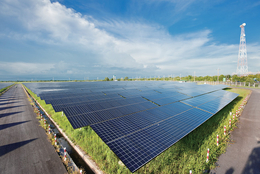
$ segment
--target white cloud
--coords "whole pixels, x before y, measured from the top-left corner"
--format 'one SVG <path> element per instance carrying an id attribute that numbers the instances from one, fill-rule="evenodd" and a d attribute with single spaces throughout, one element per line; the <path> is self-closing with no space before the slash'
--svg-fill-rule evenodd
<path id="1" fill-rule="evenodd" d="M 123 21 L 116 19 L 110 19 L 106 21 L 100 21 L 96 20 L 90 16 L 84 16 L 77 12 L 62 5 L 58 2 L 52 3 L 48 0 L 37 1 L 33 0 L 5 0 L 0 3 L 0 19 L 4 19 L 2 30 L 0 34 L 0 39 L 12 39 L 22 42 L 33 42 L 41 45 L 48 52 L 49 50 L 60 53 L 48 59 L 49 63 L 44 64 L 32 63 L 24 63 L 34 60 L 30 57 L 24 62 L 2 62 L 11 69 L 3 67 L 6 71 L 27 74 L 35 73 L 70 74 L 108 73 L 113 71 L 129 73 L 141 73 L 145 74 L 178 73 L 185 71 L 190 75 L 194 70 L 199 74 L 203 74 L 211 72 L 216 75 L 215 69 L 219 67 L 227 74 L 233 72 L 236 67 L 234 60 L 237 60 L 238 45 L 218 45 L 213 43 L 210 37 L 211 31 L 207 30 L 179 35 L 170 35 L 166 28 L 157 24 L 146 23 L 140 20 L 132 21 Z M 259 44 L 248 45 L 248 49 L 255 50 L 250 55 L 252 59 L 257 59 L 260 54 L 256 51 L 260 48 Z M 176 2 L 183 10 L 187 8 L 189 4 L 183 4 L 177 0 Z"/>
<path id="2" fill-rule="evenodd" d="M 47 64 L 34 63 L 16 62 L 0 62 L 0 68 L 2 72 L 2 76 L 3 75 L 6 73 L 10 73 L 10 72 L 21 75 L 34 74 L 45 74 L 54 67 L 54 66 L 55 65 L 46 63 Z"/>

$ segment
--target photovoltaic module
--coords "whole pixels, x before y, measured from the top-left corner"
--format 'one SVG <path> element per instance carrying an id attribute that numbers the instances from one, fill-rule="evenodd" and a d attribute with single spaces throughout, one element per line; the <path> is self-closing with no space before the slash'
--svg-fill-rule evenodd
<path id="1" fill-rule="evenodd" d="M 222 85 L 198 85 L 195 83 L 183 83 L 164 81 L 125 81 L 123 82 L 91 82 L 35 83 L 26 83 L 25 85 L 48 104 L 51 104 L 56 112 L 63 111 L 74 129 L 86 126 L 90 126 L 120 159 L 128 168 L 132 172 L 134 172 L 167 149 L 206 121 L 236 98 L 238 94 L 222 90 L 228 86 Z"/>

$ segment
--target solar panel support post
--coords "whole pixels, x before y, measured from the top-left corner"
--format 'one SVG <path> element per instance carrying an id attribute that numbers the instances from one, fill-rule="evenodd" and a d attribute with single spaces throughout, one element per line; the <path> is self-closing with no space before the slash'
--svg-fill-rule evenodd
<path id="1" fill-rule="evenodd" d="M 218 79 L 217 80 L 219 85 L 219 71 L 220 69 L 219 68 L 217 69 L 218 73 Z"/>

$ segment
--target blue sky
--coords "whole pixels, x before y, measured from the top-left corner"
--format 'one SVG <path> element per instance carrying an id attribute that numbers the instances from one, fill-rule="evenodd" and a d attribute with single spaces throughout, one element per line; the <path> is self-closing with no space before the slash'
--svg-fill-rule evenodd
<path id="1" fill-rule="evenodd" d="M 116 76 L 120 78 L 125 76 L 132 77 L 169 76 L 188 75 L 196 72 L 196 75 L 216 75 L 219 67 L 221 74 L 231 74 L 236 71 L 240 31 L 239 25 L 245 22 L 247 24 L 245 28 L 247 45 L 249 71 L 254 72 L 260 71 L 260 19 L 260 1 L 246 0 L 233 1 L 223 0 L 210 1 L 204 0 L 162 0 L 158 1 L 152 0 L 83 0 L 3 0 L 0 3 L 0 80 L 51 79 L 92 79 Z"/>

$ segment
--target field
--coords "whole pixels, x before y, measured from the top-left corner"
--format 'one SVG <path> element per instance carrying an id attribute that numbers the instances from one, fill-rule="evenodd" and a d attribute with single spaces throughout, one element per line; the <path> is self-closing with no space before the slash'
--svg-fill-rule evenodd
<path id="1" fill-rule="evenodd" d="M 134 173 L 187 173 L 191 170 L 195 173 L 202 173 L 206 170 L 214 168 L 217 160 L 218 156 L 225 152 L 227 146 L 230 142 L 229 132 L 236 128 L 235 124 L 239 122 L 239 119 L 232 120 L 232 126 L 228 128 L 228 124 L 230 117 L 229 113 L 236 111 L 244 99 L 251 92 L 248 90 L 232 88 L 225 89 L 226 90 L 240 94 L 236 99 L 207 121 L 188 135 L 175 144 Z M 62 116 L 61 112 L 55 113 L 51 105 L 46 105 L 44 100 L 42 100 L 29 90 L 27 89 L 30 93 L 52 117 L 56 122 L 66 133 L 74 143 L 80 146 L 98 165 L 105 173 L 131 173 L 127 168 L 118 164 L 119 159 L 116 156 L 109 148 L 89 126 L 79 129 L 74 130 L 65 116 Z M 206 164 L 207 151 L 208 147 L 210 149 L 209 162 Z M 227 135 L 224 137 L 224 125 L 227 125 Z M 217 133 L 219 136 L 219 147 L 216 143 Z"/>

